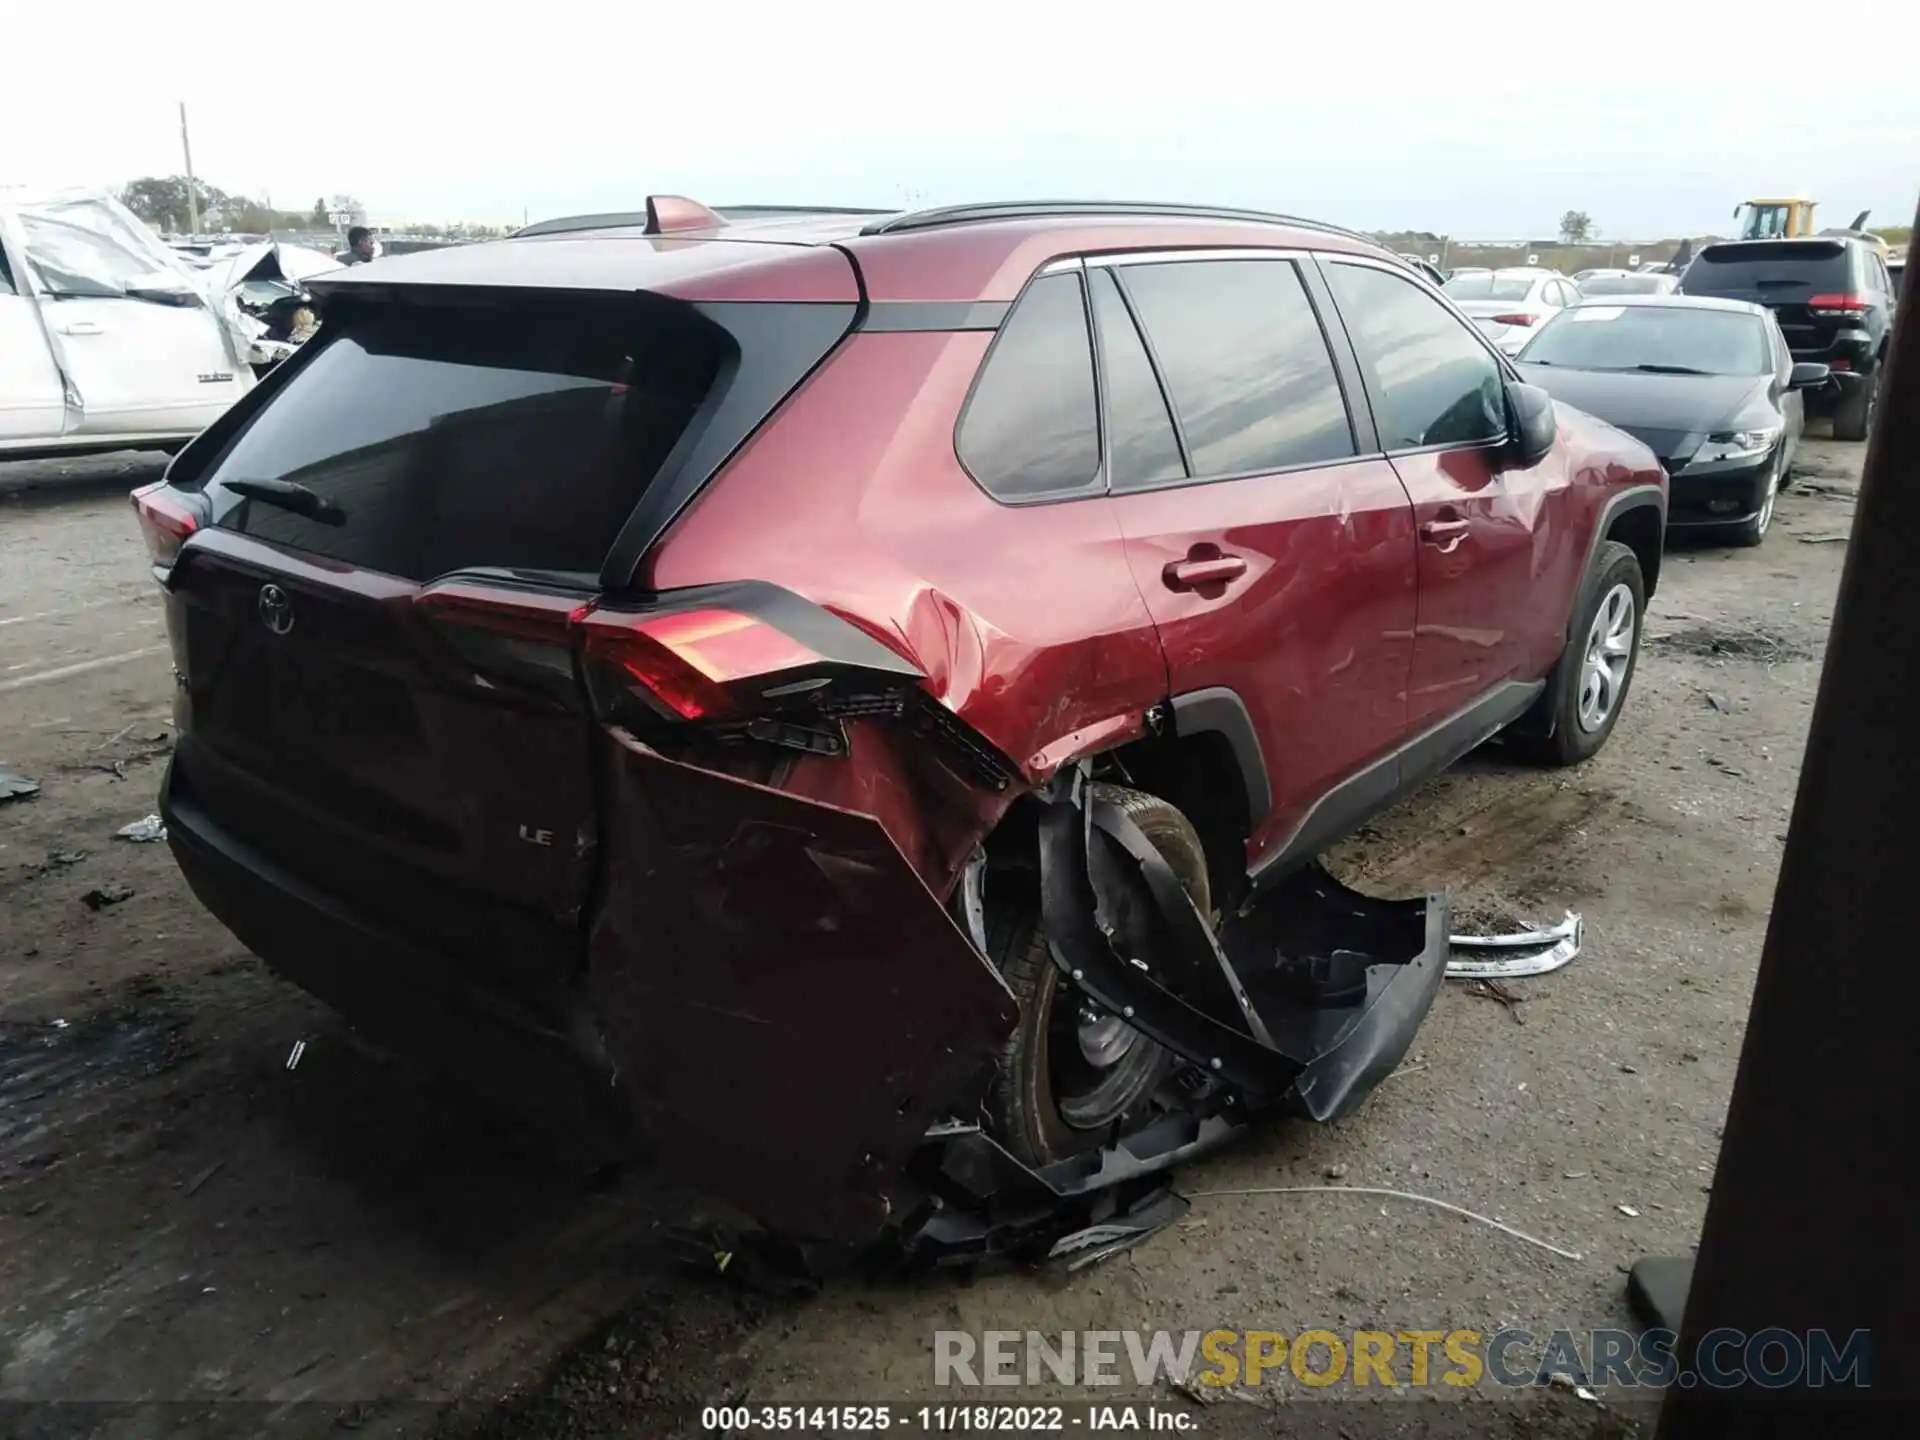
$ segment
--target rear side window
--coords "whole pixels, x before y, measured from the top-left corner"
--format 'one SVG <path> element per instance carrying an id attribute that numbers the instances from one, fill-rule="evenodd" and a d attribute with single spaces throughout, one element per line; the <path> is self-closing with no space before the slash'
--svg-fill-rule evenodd
<path id="1" fill-rule="evenodd" d="M 1337 262 L 1329 267 L 1332 286 L 1350 337 L 1371 382 L 1382 444 L 1388 450 L 1477 443 L 1502 438 L 1507 432 L 1504 373 L 1485 346 L 1450 310 L 1417 286 L 1382 269 Z"/>
<path id="2" fill-rule="evenodd" d="M 1698 253 L 1686 273 L 1680 289 L 1689 294 L 1726 295 L 1751 299 L 1797 299 L 1807 290 L 1844 293 L 1852 287 L 1852 271 L 1845 246 L 1829 241 L 1770 241 L 1710 246 Z"/>
<path id="3" fill-rule="evenodd" d="M 1249 259 L 1159 263 L 1125 267 L 1120 276 L 1158 360 L 1183 431 L 1195 477 L 1219 477 L 1339 460 L 1356 453 L 1350 422 L 1325 337 L 1292 261 Z"/>
<path id="4" fill-rule="evenodd" d="M 968 401 L 956 438 L 957 453 L 968 471 L 991 494 L 1006 501 L 1066 496 L 1089 489 L 1098 476 L 1100 454 L 1092 353 L 1081 277 L 1077 272 L 1045 276 L 1034 282 L 1003 323 Z"/>
<path id="5" fill-rule="evenodd" d="M 0 244 L 0 297 L 16 293 L 9 263 L 4 246 Z"/>
<path id="6" fill-rule="evenodd" d="M 1102 266 L 1088 271 L 1103 374 L 1108 444 L 1110 448 L 1109 481 L 1114 490 L 1136 489 L 1184 478 L 1187 473 L 1166 401 L 1138 331 L 1111 273 Z"/>
<path id="7" fill-rule="evenodd" d="M 1876 287 L 1881 293 L 1891 298 L 1895 290 L 1890 273 L 1885 264 L 1877 254 L 1869 254 L 1864 257 L 1868 265 Z"/>
<path id="8" fill-rule="evenodd" d="M 597 573 L 624 521 L 711 390 L 729 337 L 691 312 L 632 300 L 570 303 L 549 300 L 515 306 L 378 309 L 345 315 L 317 353 L 231 442 L 206 484 L 215 495 L 228 480 L 285 480 L 303 486 L 337 506 L 337 523 L 325 523 L 255 497 L 240 499 L 219 523 L 269 541 L 417 581 L 474 566 Z"/>

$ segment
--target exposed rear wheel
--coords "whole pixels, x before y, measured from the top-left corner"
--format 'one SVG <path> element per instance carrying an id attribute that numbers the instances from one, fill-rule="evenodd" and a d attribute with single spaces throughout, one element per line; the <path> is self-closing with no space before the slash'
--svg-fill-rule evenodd
<path id="1" fill-rule="evenodd" d="M 1010 1151 L 1029 1164 L 1042 1165 L 1103 1145 L 1144 1117 L 1149 1100 L 1169 1074 L 1171 1055 L 1120 1017 L 1104 1011 L 1060 973 L 1049 952 L 1034 895 L 989 884 L 986 897 L 988 953 L 1020 1001 L 1021 1021 L 999 1058 L 989 1103 L 995 1132 Z M 1203 914 L 1211 911 L 1206 854 L 1193 826 L 1176 807 L 1155 797 L 1118 786 L 1095 786 L 1098 796 L 1123 809 L 1168 863 Z M 1115 915 L 1115 939 L 1129 957 L 1153 955 L 1158 919 L 1143 897 L 1131 897 Z"/>

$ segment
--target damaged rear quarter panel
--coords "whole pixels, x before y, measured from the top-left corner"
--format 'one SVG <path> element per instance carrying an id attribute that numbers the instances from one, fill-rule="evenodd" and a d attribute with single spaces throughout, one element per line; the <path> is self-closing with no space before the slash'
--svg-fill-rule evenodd
<path id="1" fill-rule="evenodd" d="M 642 1129 L 675 1172 L 782 1232 L 825 1239 L 868 1239 L 887 1220 L 889 1192 L 915 1143 L 984 1067 L 1017 1019 L 1014 999 L 1002 980 L 962 935 L 875 818 L 668 760 L 616 728 L 603 731 L 606 794 L 604 890 L 589 938 L 589 988 L 622 1085 Z"/>
<path id="2" fill-rule="evenodd" d="M 1088 749 L 1110 744 L 1167 691 L 1167 672 L 1160 641 L 1134 579 L 1111 503 L 1103 496 L 1012 507 L 989 498 L 961 467 L 953 446 L 954 424 L 992 336 L 984 333 L 856 333 L 810 378 L 701 495 L 642 568 L 638 588 L 661 591 L 746 578 L 776 583 L 858 624 L 920 666 L 929 692 L 1037 784 L 1080 750 L 1072 736 L 1093 737 Z M 953 875 L 922 872 L 943 893 Z M 895 833 L 904 851 L 916 853 L 912 837 Z"/>

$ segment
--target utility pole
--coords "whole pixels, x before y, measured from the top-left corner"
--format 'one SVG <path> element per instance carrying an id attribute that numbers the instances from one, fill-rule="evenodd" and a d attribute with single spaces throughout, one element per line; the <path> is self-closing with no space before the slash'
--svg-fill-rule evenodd
<path id="1" fill-rule="evenodd" d="M 189 214 L 191 233 L 198 236 L 200 227 L 200 222 L 197 197 L 197 187 L 194 179 L 185 103 L 181 101 L 179 106 L 181 134 L 188 192 Z"/>

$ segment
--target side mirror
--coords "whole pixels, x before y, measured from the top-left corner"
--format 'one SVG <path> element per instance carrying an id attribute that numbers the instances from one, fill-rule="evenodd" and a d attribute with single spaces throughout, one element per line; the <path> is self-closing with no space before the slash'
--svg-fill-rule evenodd
<path id="1" fill-rule="evenodd" d="M 1513 425 L 1513 443 L 1518 463 L 1523 467 L 1531 467 L 1541 462 L 1551 451 L 1557 432 L 1557 423 L 1553 400 L 1544 389 L 1519 381 L 1510 381 L 1505 385 L 1509 412 Z"/>
<path id="2" fill-rule="evenodd" d="M 1788 385 L 1788 390 L 1803 390 L 1817 388 L 1827 383 L 1831 373 L 1830 367 L 1825 364 L 1808 362 L 1799 362 L 1792 365 Z"/>

